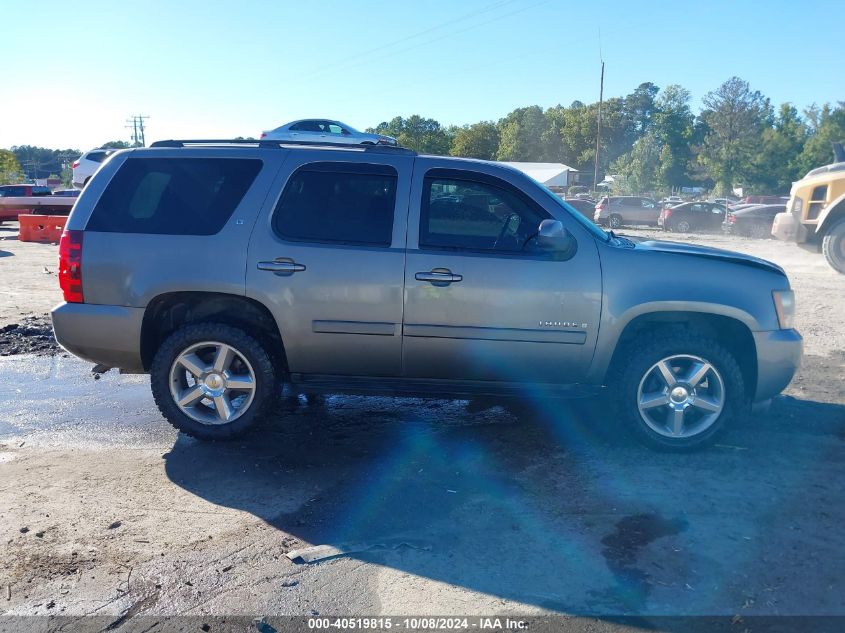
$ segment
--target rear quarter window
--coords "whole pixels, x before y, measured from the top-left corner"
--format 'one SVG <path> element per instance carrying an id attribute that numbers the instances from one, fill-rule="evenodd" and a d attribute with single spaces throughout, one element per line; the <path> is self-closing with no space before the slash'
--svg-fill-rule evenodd
<path id="1" fill-rule="evenodd" d="M 182 235 L 212 235 L 218 233 L 228 220 L 254 181 L 263 163 L 258 159 L 204 158 L 139 158 L 128 158 L 114 176 L 100 197 L 85 230 L 104 232 Z"/>

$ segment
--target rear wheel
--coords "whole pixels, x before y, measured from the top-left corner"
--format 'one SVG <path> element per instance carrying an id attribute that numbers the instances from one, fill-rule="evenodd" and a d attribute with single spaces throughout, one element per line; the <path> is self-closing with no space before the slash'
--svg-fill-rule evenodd
<path id="1" fill-rule="evenodd" d="M 845 218 L 833 226 L 825 235 L 822 242 L 822 250 L 825 257 L 833 269 L 842 274 L 845 274 Z"/>
<path id="2" fill-rule="evenodd" d="M 731 418 L 743 411 L 746 399 L 742 373 L 733 355 L 715 340 L 685 329 L 678 329 L 639 338 L 624 352 L 624 365 L 610 389 L 617 391 L 619 418 L 637 439 L 653 448 L 672 451 L 690 451 L 709 444 Z"/>
<path id="3" fill-rule="evenodd" d="M 608 222 L 611 229 L 617 229 L 621 228 L 622 224 L 622 217 L 617 214 L 609 215 Z"/>
<path id="4" fill-rule="evenodd" d="M 200 323 L 186 326 L 178 330 L 165 340 L 154 357 L 150 372 L 153 396 L 160 411 L 171 424 L 179 430 L 196 438 L 210 440 L 227 440 L 243 435 L 258 421 L 273 398 L 276 386 L 276 370 L 266 350 L 254 339 L 241 330 L 227 325 L 212 323 Z"/>
<path id="5" fill-rule="evenodd" d="M 683 232 L 685 233 L 690 231 L 691 226 L 689 221 L 683 219 L 674 223 L 674 230 L 679 232 Z"/>

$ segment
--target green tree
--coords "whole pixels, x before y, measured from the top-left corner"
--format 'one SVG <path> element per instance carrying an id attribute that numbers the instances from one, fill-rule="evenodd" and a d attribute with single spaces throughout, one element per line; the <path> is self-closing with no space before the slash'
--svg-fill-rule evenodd
<path id="1" fill-rule="evenodd" d="M 771 109 L 767 99 L 758 91 L 752 91 L 748 83 L 737 77 L 732 77 L 721 85 L 717 90 L 707 93 L 703 99 L 705 109 L 700 115 L 708 130 L 701 149 L 700 157 L 714 179 L 719 184 L 721 193 L 730 193 L 734 184 L 750 175 L 753 156 L 759 149 L 761 135 L 771 116 Z"/>
<path id="2" fill-rule="evenodd" d="M 14 153 L 8 150 L 0 149 L 0 184 L 12 184 L 20 181 L 22 177 L 22 172 L 21 167 Z"/>
<path id="3" fill-rule="evenodd" d="M 661 146 L 658 138 L 654 131 L 649 131 L 637 141 L 630 152 L 616 159 L 611 165 L 611 172 L 622 176 L 618 186 L 614 181 L 614 190 L 623 193 L 645 193 L 654 191 L 659 182 L 659 177 L 661 165 Z"/>
<path id="4" fill-rule="evenodd" d="M 548 154 L 544 146 L 544 140 L 548 127 L 548 122 L 544 114 L 543 109 L 536 105 L 531 107 L 518 108 L 499 121 L 498 126 L 500 138 L 496 159 L 506 161 L 541 161 L 548 160 Z"/>
<path id="5" fill-rule="evenodd" d="M 397 139 L 400 145 L 422 153 L 442 155 L 448 155 L 450 147 L 450 136 L 437 120 L 424 118 L 418 115 L 413 115 L 407 118 L 399 116 L 395 117 L 389 122 L 383 122 L 367 131 L 391 136 Z"/>
<path id="6" fill-rule="evenodd" d="M 26 145 L 14 146 L 11 149 L 17 159 L 27 179 L 46 178 L 49 173 L 61 173 L 64 166 L 80 156 L 81 152 L 75 149 L 56 150 Z"/>
<path id="7" fill-rule="evenodd" d="M 499 131 L 494 122 L 483 121 L 478 123 L 461 127 L 455 130 L 450 151 L 450 155 L 490 160 L 495 160 L 499 147 Z"/>
<path id="8" fill-rule="evenodd" d="M 656 99 L 659 89 L 656 85 L 650 82 L 643 82 L 634 91 L 626 97 L 624 101 L 624 110 L 627 118 L 631 125 L 631 130 L 639 136 L 643 136 L 649 128 L 655 115 L 658 111 L 659 107 Z"/>
<path id="9" fill-rule="evenodd" d="M 831 141 L 845 141 L 845 106 L 840 105 L 834 109 L 826 103 L 822 108 L 816 108 L 816 117 L 811 121 L 812 131 L 796 161 L 797 174 L 801 177 L 809 170 L 833 162 Z"/>
<path id="10" fill-rule="evenodd" d="M 808 137 L 808 130 L 795 107 L 789 104 L 782 104 L 773 126 L 763 130 L 758 149 L 754 157 L 748 183 L 750 190 L 762 193 L 788 193 L 792 182 L 800 178 L 802 174 L 799 159 Z"/>
<path id="11" fill-rule="evenodd" d="M 662 191 L 670 191 L 689 183 L 688 166 L 692 157 L 691 144 L 693 140 L 695 118 L 689 106 L 690 92 L 678 85 L 669 85 L 662 92 L 656 101 L 656 108 L 652 118 L 651 129 L 660 148 L 659 166 L 656 176 L 657 184 Z"/>
<path id="12" fill-rule="evenodd" d="M 126 149 L 134 146 L 125 141 L 116 140 L 107 142 L 99 146 L 102 149 Z"/>

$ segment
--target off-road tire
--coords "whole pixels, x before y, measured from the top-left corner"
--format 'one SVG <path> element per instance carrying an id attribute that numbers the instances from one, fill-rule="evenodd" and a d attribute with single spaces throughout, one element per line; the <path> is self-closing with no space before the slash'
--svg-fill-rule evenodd
<path id="1" fill-rule="evenodd" d="M 155 354 L 150 370 L 152 395 L 160 412 L 176 429 L 192 437 L 204 440 L 230 440 L 244 435 L 265 415 L 269 407 L 277 398 L 277 370 L 268 353 L 258 341 L 238 328 L 218 323 L 198 323 L 185 326 L 177 330 L 166 339 Z M 249 409 L 231 422 L 209 425 L 193 419 L 184 413 L 173 399 L 169 384 L 171 367 L 178 356 L 190 346 L 205 341 L 215 341 L 224 343 L 234 348 L 247 359 L 255 374 L 255 393 Z"/>
<path id="2" fill-rule="evenodd" d="M 614 402 L 615 418 L 623 429 L 640 442 L 653 449 L 668 452 L 689 452 L 708 446 L 734 420 L 745 415 L 749 408 L 742 372 L 735 358 L 721 343 L 690 328 L 675 326 L 660 329 L 649 334 L 641 334 L 621 350 L 609 383 L 609 396 Z M 715 367 L 723 379 L 725 390 L 725 402 L 722 412 L 713 424 L 699 434 L 685 438 L 669 438 L 661 435 L 648 426 L 641 416 L 637 400 L 640 382 L 651 367 L 660 360 L 677 354 L 685 354 L 700 357 Z"/>
<path id="3" fill-rule="evenodd" d="M 845 274 L 845 218 L 830 228 L 825 235 L 822 241 L 822 251 L 830 266 L 835 270 L 841 274 Z"/>

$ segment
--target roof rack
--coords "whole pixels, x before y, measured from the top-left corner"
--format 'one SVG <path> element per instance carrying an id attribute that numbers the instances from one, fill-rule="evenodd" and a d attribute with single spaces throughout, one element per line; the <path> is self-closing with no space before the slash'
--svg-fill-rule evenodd
<path id="1" fill-rule="evenodd" d="M 279 149 L 289 146 L 308 146 L 318 148 L 336 148 L 377 153 L 395 153 L 417 155 L 414 150 L 398 146 L 367 144 L 354 144 L 331 142 L 323 142 L 292 140 L 233 139 L 170 139 L 153 142 L 149 147 L 154 148 L 182 148 L 188 146 L 215 146 L 219 147 L 243 145 L 255 146 L 260 148 Z"/>

